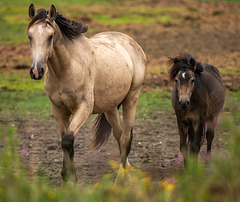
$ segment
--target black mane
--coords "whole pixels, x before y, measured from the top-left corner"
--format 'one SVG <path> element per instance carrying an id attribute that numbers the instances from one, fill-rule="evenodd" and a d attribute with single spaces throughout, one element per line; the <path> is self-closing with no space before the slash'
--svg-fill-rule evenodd
<path id="1" fill-rule="evenodd" d="M 174 79 L 180 70 L 191 70 L 194 72 L 199 74 L 204 70 L 202 64 L 196 61 L 196 60 L 194 57 L 187 53 L 183 53 L 175 58 L 170 58 L 168 62 L 168 65 L 171 67 L 169 71 L 170 77 L 171 80 L 175 80 Z"/>
<path id="2" fill-rule="evenodd" d="M 67 19 L 60 14 L 58 12 L 55 21 L 56 23 L 59 27 L 61 31 L 65 36 L 71 40 L 74 39 L 83 33 L 87 32 L 88 30 L 88 26 L 83 23 L 82 21 L 76 22 L 72 20 L 68 19 Z M 47 17 L 49 12 L 44 9 L 39 9 L 37 12 L 37 14 L 31 21 L 28 25 L 28 29 L 37 21 L 41 21 L 46 22 Z"/>

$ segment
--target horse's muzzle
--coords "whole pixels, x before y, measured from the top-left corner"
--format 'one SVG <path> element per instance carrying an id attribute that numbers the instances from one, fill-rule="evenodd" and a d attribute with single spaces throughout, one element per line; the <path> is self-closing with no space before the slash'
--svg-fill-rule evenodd
<path id="1" fill-rule="evenodd" d="M 33 66 L 30 68 L 30 75 L 32 79 L 39 80 L 43 78 L 45 70 L 43 67 L 40 67 L 37 65 Z"/>
<path id="2" fill-rule="evenodd" d="M 190 104 L 190 101 L 186 100 L 188 101 L 180 101 L 179 100 L 178 105 L 181 110 L 187 110 Z"/>

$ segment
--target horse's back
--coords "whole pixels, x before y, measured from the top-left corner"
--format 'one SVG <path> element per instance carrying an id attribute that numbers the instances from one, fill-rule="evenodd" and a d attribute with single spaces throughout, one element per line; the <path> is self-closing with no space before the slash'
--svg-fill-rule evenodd
<path id="1" fill-rule="evenodd" d="M 225 92 L 224 87 L 222 83 L 221 76 L 219 70 L 215 67 L 211 65 L 207 64 L 204 64 L 204 70 L 205 70 L 202 74 L 202 81 L 208 93 L 207 99 L 208 105 L 208 114 L 211 115 L 218 114 L 221 110 L 223 106 L 225 99 Z"/>
<path id="2" fill-rule="evenodd" d="M 221 83 L 221 76 L 219 71 L 215 66 L 208 64 L 204 63 L 202 64 L 203 66 L 205 71 L 209 73 L 210 75 L 215 76 Z"/>
<path id="3" fill-rule="evenodd" d="M 138 72 L 141 68 L 145 73 L 146 63 L 147 61 L 146 56 L 144 52 L 138 43 L 129 36 L 123 33 L 117 32 L 103 32 L 95 35 L 90 38 L 91 41 L 98 47 L 99 47 L 107 52 L 115 53 L 117 55 L 119 59 L 123 59 L 121 57 L 128 59 L 129 56 L 131 60 L 132 64 L 133 62 L 132 66 L 135 68 L 138 68 Z"/>

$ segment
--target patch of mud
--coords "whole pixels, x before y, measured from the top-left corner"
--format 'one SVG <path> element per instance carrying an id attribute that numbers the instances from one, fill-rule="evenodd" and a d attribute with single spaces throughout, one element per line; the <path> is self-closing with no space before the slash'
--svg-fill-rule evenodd
<path id="1" fill-rule="evenodd" d="M 147 172 L 147 175 L 151 177 L 155 183 L 163 179 L 172 176 L 176 171 L 183 170 L 183 164 L 179 158 L 180 154 L 179 149 L 179 137 L 176 124 L 175 115 L 171 112 L 156 112 L 157 119 L 153 120 L 147 119 L 137 119 L 134 126 L 134 136 L 132 144 L 132 148 L 129 156 L 129 160 L 132 166 Z M 60 186 L 61 182 L 62 153 L 58 129 L 56 123 L 52 118 L 48 120 L 42 120 L 20 121 L 17 137 L 21 140 L 20 150 L 23 162 L 26 166 L 27 174 L 29 177 L 42 176 L 46 177 L 49 184 L 56 186 Z M 90 185 L 94 184 L 98 181 L 106 174 L 113 174 L 115 177 L 115 172 L 109 164 L 111 160 L 120 163 L 120 157 L 117 143 L 112 134 L 107 144 L 96 151 L 90 153 L 88 146 L 92 137 L 91 132 L 91 127 L 92 117 L 87 122 L 81 129 L 76 138 L 75 143 L 75 156 L 74 156 L 79 183 L 83 185 Z M 219 152 L 224 153 L 223 131 L 218 128 L 216 132 L 216 136 L 213 142 L 213 156 Z M 206 143 L 202 146 L 202 152 L 199 158 L 203 158 L 206 150 Z"/>

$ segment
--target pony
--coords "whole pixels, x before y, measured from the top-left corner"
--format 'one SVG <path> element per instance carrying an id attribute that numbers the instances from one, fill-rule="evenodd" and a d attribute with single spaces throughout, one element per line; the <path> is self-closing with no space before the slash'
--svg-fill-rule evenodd
<path id="1" fill-rule="evenodd" d="M 170 76 L 170 80 L 174 80 L 175 84 L 172 91 L 172 105 L 176 115 L 178 128 L 180 137 L 180 150 L 184 158 L 184 164 L 186 167 L 186 157 L 190 154 L 197 160 L 200 149 L 205 137 L 207 141 L 207 151 L 206 156 L 209 160 L 211 156 L 211 146 L 214 136 L 214 131 L 217 124 L 217 118 L 223 107 L 225 99 L 225 91 L 222 83 L 220 74 L 217 68 L 209 64 L 197 62 L 196 59 L 187 53 L 184 53 L 175 58 L 170 58 L 168 62 L 169 66 L 171 67 L 169 71 Z"/>
<path id="2" fill-rule="evenodd" d="M 94 127 L 95 134 L 91 144 L 92 149 L 96 149 L 107 142 L 108 138 L 113 130 L 113 134 L 118 143 L 120 151 L 121 163 L 119 169 L 123 170 L 130 165 L 128 158 L 131 149 L 132 135 L 132 130 L 135 118 L 136 108 L 142 84 L 144 80 L 147 60 L 144 52 L 137 42 L 125 34 L 117 32 L 103 32 L 88 38 L 82 34 L 88 31 L 88 26 L 81 21 L 77 22 L 66 18 L 57 12 L 53 4 L 48 12 L 44 8 L 36 11 L 32 3 L 29 7 L 29 16 L 31 20 L 28 25 L 27 32 L 30 43 L 30 47 L 32 63 L 30 70 L 30 74 L 31 78 L 37 80 L 42 79 L 45 72 L 44 87 L 47 95 L 51 102 L 52 113 L 60 129 L 61 139 L 61 145 L 63 152 L 63 164 L 61 174 L 63 184 L 70 181 L 76 184 L 77 180 L 76 172 L 74 162 L 74 140 L 79 130 L 91 114 L 98 114 Z M 118 109 L 122 105 L 122 118 L 120 118 Z"/>

